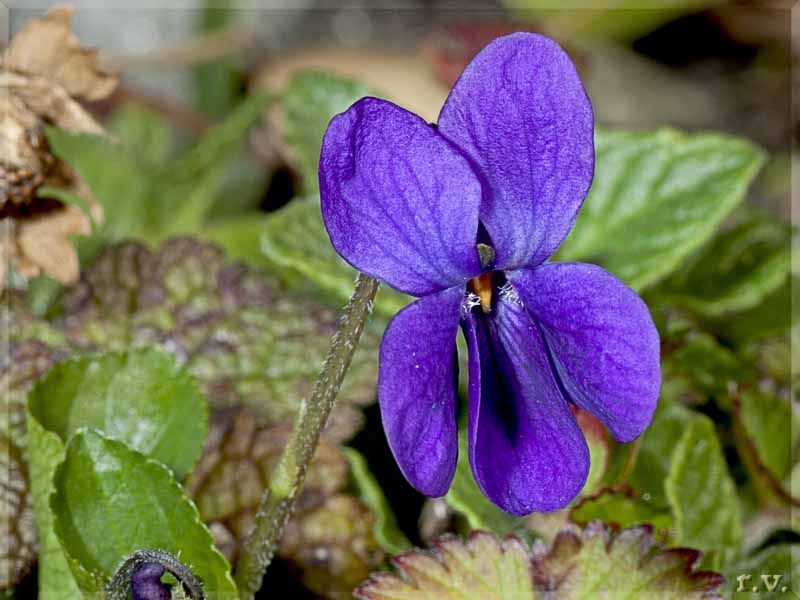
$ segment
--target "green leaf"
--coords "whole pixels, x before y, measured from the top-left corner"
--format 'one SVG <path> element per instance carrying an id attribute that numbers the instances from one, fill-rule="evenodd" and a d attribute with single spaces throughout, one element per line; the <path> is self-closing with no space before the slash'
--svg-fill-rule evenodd
<path id="1" fill-rule="evenodd" d="M 645 431 L 639 441 L 640 447 L 634 468 L 628 481 L 633 485 L 634 489 L 646 499 L 653 502 L 658 506 L 669 507 L 669 502 L 664 490 L 664 482 L 670 470 L 673 452 L 692 419 L 693 413 L 678 403 L 665 401 L 662 389 L 662 397 L 650 427 Z"/>
<path id="2" fill-rule="evenodd" d="M 175 204 L 164 203 L 158 208 L 156 220 L 159 224 L 159 231 L 156 239 L 162 239 L 179 234 L 192 233 L 201 227 L 206 220 L 216 200 L 224 172 L 224 165 L 209 165 L 208 169 L 199 174 L 195 178 L 182 180 L 172 175 L 162 174 L 160 186 L 158 193 L 165 198 L 172 198 L 178 200 Z M 174 175 L 181 176 L 180 171 Z"/>
<path id="3" fill-rule="evenodd" d="M 49 505 L 49 499 L 54 489 L 52 481 L 53 473 L 64 458 L 64 442 L 54 433 L 46 430 L 33 418 L 29 415 L 27 420 L 29 439 L 29 466 L 34 509 L 39 540 L 39 548 L 38 587 L 39 597 L 49 600 L 74 600 L 81 596 L 67 560 L 53 529 L 53 518 Z"/>
<path id="4" fill-rule="evenodd" d="M 50 503 L 54 516 L 54 527 L 67 555 L 79 563 L 84 570 L 108 580 L 123 560 L 135 550 L 150 548 L 165 550 L 176 556 L 204 581 L 205 588 L 212 596 L 236 592 L 228 563 L 215 547 L 211 534 L 201 521 L 197 511 L 167 468 L 118 442 L 91 430 L 83 430 L 75 434 L 67 446 L 64 462 L 58 467 L 54 477 L 55 490 Z"/>
<path id="5" fill-rule="evenodd" d="M 169 121 L 156 112 L 136 102 L 126 102 L 114 111 L 110 118 L 108 125 L 109 132 L 117 138 L 125 149 L 140 162 L 148 166 L 160 168 L 165 162 L 171 158 L 175 149 L 175 139 L 173 129 Z"/>
<path id="6" fill-rule="evenodd" d="M 232 160 L 241 160 L 237 152 L 250 128 L 259 121 L 271 97 L 265 94 L 254 94 L 241 101 L 225 119 L 206 132 L 196 143 L 180 156 L 156 172 L 156 187 L 153 192 L 151 224 L 158 232 L 157 237 L 145 231 L 151 239 L 161 240 L 174 234 L 195 232 L 208 217 L 216 200 L 228 163 Z"/>
<path id="7" fill-rule="evenodd" d="M 764 153 L 757 147 L 741 139 L 719 134 L 685 134 L 674 130 L 662 129 L 653 132 L 597 131 L 595 140 L 596 150 L 595 179 L 573 229 L 558 254 L 560 260 L 585 260 L 599 263 L 640 292 L 677 269 L 684 259 L 708 240 L 722 221 L 744 198 L 749 185 L 764 162 Z"/>
<path id="8" fill-rule="evenodd" d="M 800 461 L 800 418 L 793 409 L 789 400 L 763 390 L 743 390 L 733 403 L 734 435 L 739 454 L 750 475 L 755 491 L 767 505 L 777 503 L 790 507 L 797 502 L 796 490 L 791 489 L 793 469 Z"/>
<path id="9" fill-rule="evenodd" d="M 72 133 L 49 127 L 46 134 L 55 154 L 75 169 L 86 182 L 104 210 L 104 221 L 97 233 L 112 240 L 126 237 L 141 237 L 155 242 L 175 233 L 191 231 L 200 226 L 208 216 L 216 199 L 225 167 L 241 144 L 248 131 L 260 118 L 271 96 L 264 94 L 254 94 L 241 102 L 223 121 L 213 127 L 183 154 L 165 164 L 154 159 L 152 155 L 141 157 L 135 147 L 161 144 L 164 131 L 130 132 L 131 128 L 148 126 L 125 124 L 122 131 L 130 138 L 127 146 L 104 137 Z"/>
<path id="10" fill-rule="evenodd" d="M 790 600 L 800 597 L 800 562 L 797 558 L 798 545 L 778 544 L 766 548 L 750 556 L 738 560 L 727 568 L 728 589 L 732 590 L 731 600 L 751 600 L 756 597 L 760 600 Z M 757 593 L 752 589 L 758 588 Z"/>
<path id="11" fill-rule="evenodd" d="M 374 575 L 354 592 L 355 597 L 364 600 L 465 600 L 479 598 L 483 600 L 531 600 L 538 597 L 533 590 L 530 560 L 527 550 L 519 539 L 512 537 L 500 540 L 494 535 L 484 532 L 475 532 L 466 542 L 454 537 L 445 537 L 435 542 L 433 554 L 417 551 L 396 557 L 393 562 L 400 572 L 401 577 L 381 573 Z"/>
<path id="12" fill-rule="evenodd" d="M 794 324 L 794 314 L 792 310 L 792 297 L 800 298 L 800 277 L 792 275 L 783 285 L 763 299 L 761 303 L 751 309 L 736 314 L 734 318 L 721 318 L 710 321 L 709 325 L 719 336 L 733 344 L 740 345 L 767 337 L 782 334 Z"/>
<path id="13" fill-rule="evenodd" d="M 603 523 L 596 520 L 579 532 L 567 528 L 556 536 L 550 549 L 538 544 L 534 549 L 533 565 L 534 579 L 537 589 L 543 591 L 541 599 L 554 598 L 561 600 L 594 600 L 598 598 L 664 600 L 708 600 L 719 597 L 712 593 L 723 584 L 724 578 L 716 573 L 695 571 L 699 553 L 685 548 L 681 549 L 663 550 L 652 542 L 652 529 L 648 526 L 629 527 L 616 533 Z"/>
<path id="14" fill-rule="evenodd" d="M 410 542 L 398 527 L 394 514 L 381 488 L 370 471 L 365 458 L 353 448 L 343 447 L 342 450 L 349 463 L 351 476 L 357 491 L 357 497 L 372 510 L 376 517 L 376 523 L 373 531 L 376 539 L 382 548 L 388 552 L 394 554 L 410 550 L 412 547 Z"/>
<path id="15" fill-rule="evenodd" d="M 459 451 L 456 471 L 450 489 L 444 498 L 445 502 L 455 510 L 465 516 L 470 529 L 474 530 L 483 529 L 491 531 L 499 535 L 504 535 L 522 526 L 522 520 L 504 512 L 494 505 L 479 489 L 474 479 L 469 463 L 468 445 L 466 428 L 461 427 L 459 433 Z"/>
<path id="16" fill-rule="evenodd" d="M 185 237 L 173 239 L 152 250 L 137 242 L 127 242 L 110 245 L 83 274 L 82 281 L 65 292 L 62 303 L 69 318 L 54 321 L 69 351 L 121 351 L 156 345 L 172 353 L 198 381 L 212 408 L 246 405 L 252 409 L 260 426 L 291 421 L 319 372 L 339 317 L 338 310 L 284 288 L 277 276 L 253 269 L 240 262 L 229 262 L 219 247 Z M 356 407 L 374 402 L 380 332 L 377 324 L 364 332 L 327 427 L 328 433 L 340 441 L 351 437 L 361 424 L 361 411 Z"/>
<path id="17" fill-rule="evenodd" d="M 323 224 L 318 200 L 315 196 L 292 201 L 285 207 L 269 216 L 261 240 L 261 249 L 265 257 L 287 276 L 301 282 L 311 281 L 319 288 L 331 296 L 336 305 L 347 300 L 352 293 L 353 283 L 357 273 L 334 250 Z M 382 286 L 375 300 L 375 312 L 386 318 L 390 318 L 411 299 L 387 286 Z"/>
<path id="18" fill-rule="evenodd" d="M 627 487 L 621 488 L 605 488 L 593 495 L 582 499 L 570 512 L 570 520 L 579 525 L 587 525 L 590 521 L 597 520 L 615 524 L 625 528 L 634 525 L 650 524 L 656 529 L 659 540 L 666 541 L 669 537 L 672 526 L 672 517 L 669 510 L 655 505 Z"/>
<path id="19" fill-rule="evenodd" d="M 27 300 L 32 314 L 38 317 L 44 316 L 52 306 L 63 289 L 63 285 L 46 274 L 43 273 L 36 277 L 28 280 Z"/>
<path id="20" fill-rule="evenodd" d="M 188 150 L 169 165 L 166 172 L 178 181 L 187 182 L 203 175 L 208 169 L 222 164 L 238 149 L 250 128 L 260 120 L 272 97 L 264 92 L 249 96 L 240 102 L 224 120 L 211 128 Z"/>
<path id="21" fill-rule="evenodd" d="M 696 548 L 707 553 L 708 564 L 720 566 L 738 552 L 742 541 L 742 529 L 739 502 L 714 426 L 710 419 L 700 414 L 694 414 L 673 451 L 668 474 L 664 484 L 665 492 L 673 512 L 676 543 Z"/>
<path id="22" fill-rule="evenodd" d="M 195 107 L 203 112 L 218 116 L 224 115 L 233 108 L 241 94 L 244 82 L 241 71 L 230 57 L 222 57 L 200 64 L 192 69 L 193 98 Z M 237 12 L 238 1 L 233 0 L 205 0 L 197 13 L 198 17 L 196 28 L 197 32 L 204 33 L 223 30 L 233 22 Z"/>
<path id="23" fill-rule="evenodd" d="M 375 573 L 353 593 L 361 600 L 509 600 L 594 600 L 598 598 L 665 600 L 710 600 L 725 579 L 720 574 L 694 571 L 699 553 L 688 549 L 664 550 L 653 542 L 651 528 L 647 526 L 631 527 L 618 531 L 596 520 L 581 530 L 571 526 L 559 531 L 550 547 L 540 542 L 535 543 L 532 556 L 517 538 L 510 536 L 502 540 L 486 532 L 474 532 L 466 542 L 448 535 L 437 541 L 430 552 L 419 550 L 395 557 L 392 562 L 400 574 Z"/>
<path id="24" fill-rule="evenodd" d="M 201 452 L 207 426 L 207 410 L 204 399 L 189 376 L 168 354 L 158 350 L 147 350 L 130 353 L 83 357 L 57 364 L 38 382 L 28 397 L 28 422 L 31 486 L 41 547 L 39 586 L 43 593 L 52 593 L 54 598 L 77 598 L 75 581 L 70 574 L 70 567 L 52 530 L 52 518 L 47 501 L 52 491 L 52 474 L 64 456 L 64 445 L 77 429 L 87 426 L 99 427 L 164 461 L 183 476 L 191 467 Z"/>
<path id="25" fill-rule="evenodd" d="M 285 140 L 294 152 L 302 178 L 305 193 L 315 193 L 318 189 L 318 181 L 317 172 L 323 136 L 332 117 L 346 110 L 361 97 L 377 95 L 367 86 L 358 82 L 320 71 L 312 71 L 299 72 L 289 83 L 283 93 L 282 104 L 285 121 Z"/>
<path id="26" fill-rule="evenodd" d="M 670 130 L 662 130 L 652 133 L 599 131 L 597 135 L 597 157 L 595 181 L 574 228 L 559 253 L 559 258 L 566 260 L 587 260 L 600 263 L 638 290 L 644 289 L 671 273 L 695 250 L 708 240 L 722 220 L 742 201 L 748 186 L 763 162 L 763 152 L 745 141 L 716 134 L 689 135 Z M 321 221 L 318 202 L 308 199 L 296 202 L 270 217 L 262 243 L 262 251 L 275 265 L 305 280 L 310 280 L 341 301 L 350 293 L 353 271 L 334 253 Z M 392 315 L 402 303 L 396 294 L 386 304 L 382 292 L 375 307 L 381 314 Z M 306 162 L 318 158 L 319 146 L 297 142 L 297 147 L 306 148 Z M 319 140 L 324 129 L 320 128 L 309 139 Z"/>
<path id="27" fill-rule="evenodd" d="M 675 351 L 665 357 L 661 365 L 664 380 L 685 379 L 694 394 L 702 393 L 708 398 L 715 398 L 719 405 L 727 406 L 728 386 L 733 383 L 753 380 L 756 376 L 756 372 L 748 362 L 741 361 L 732 351 L 719 344 L 714 337 L 705 333 L 692 331 Z M 701 402 L 707 398 L 701 398 L 696 401 Z"/>
<path id="28" fill-rule="evenodd" d="M 232 259 L 241 259 L 256 266 L 263 266 L 269 263 L 261 251 L 261 238 L 264 233 L 269 216 L 261 212 L 246 212 L 236 215 L 223 218 L 209 223 L 200 229 L 197 233 L 200 238 L 213 242 L 224 248 L 228 256 Z"/>
<path id="29" fill-rule="evenodd" d="M 792 408 L 789 400 L 765 392 L 752 390 L 742 392 L 740 397 L 741 405 L 739 416 L 745 433 L 754 445 L 763 464 L 776 479 L 783 480 L 787 478 L 800 452 L 800 418 Z"/>
<path id="30" fill-rule="evenodd" d="M 58 364 L 36 386 L 28 398 L 31 415 L 49 431 L 55 433 L 65 443 L 81 427 L 94 427 L 113 438 L 125 441 L 134 448 L 164 463 L 174 470 L 180 480 L 187 474 L 201 453 L 207 430 L 207 402 L 186 370 L 179 366 L 171 355 L 158 348 L 135 351 L 82 357 Z"/>
<path id="31" fill-rule="evenodd" d="M 754 307 L 783 284 L 789 276 L 791 252 L 790 243 L 790 227 L 762 213 L 750 211 L 739 216 L 736 224 L 719 234 L 690 260 L 690 265 L 664 282 L 659 290 L 660 300 L 685 306 L 703 315 L 717 316 Z"/>
<path id="32" fill-rule="evenodd" d="M 114 143 L 107 138 L 88 134 L 72 133 L 53 127 L 47 127 L 46 134 L 54 154 L 74 168 L 85 181 L 104 210 L 104 223 L 101 230 L 113 236 L 121 236 L 140 231 L 148 221 L 148 196 L 150 192 L 148 172 L 140 167 L 122 146 Z"/>

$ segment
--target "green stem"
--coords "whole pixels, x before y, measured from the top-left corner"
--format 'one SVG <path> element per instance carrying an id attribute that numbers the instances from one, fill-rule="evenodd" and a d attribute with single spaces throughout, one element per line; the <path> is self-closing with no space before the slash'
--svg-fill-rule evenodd
<path id="1" fill-rule="evenodd" d="M 263 576 L 273 557 L 296 498 L 301 490 L 308 466 L 315 452 L 320 433 L 327 421 L 367 320 L 371 312 L 378 285 L 377 281 L 363 274 L 359 274 L 352 297 L 345 308 L 337 331 L 333 338 L 321 372 L 307 401 L 302 402 L 287 444 L 274 471 L 268 488 L 264 491 L 253 529 L 245 542 L 236 565 L 235 576 L 241 600 L 251 600 L 260 588 Z"/>

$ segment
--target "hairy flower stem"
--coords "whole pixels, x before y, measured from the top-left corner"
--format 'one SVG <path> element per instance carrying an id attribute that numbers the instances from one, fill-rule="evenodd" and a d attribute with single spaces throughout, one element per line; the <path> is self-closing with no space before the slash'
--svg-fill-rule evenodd
<path id="1" fill-rule="evenodd" d="M 241 600 L 251 600 L 260 587 L 263 576 L 273 557 L 296 498 L 301 490 L 308 466 L 315 452 L 320 434 L 326 423 L 372 308 L 378 285 L 377 281 L 363 274 L 359 274 L 352 297 L 345 308 L 322 368 L 309 399 L 301 404 L 288 442 L 272 475 L 269 485 L 263 494 L 253 530 L 246 540 L 236 565 L 235 576 Z"/>

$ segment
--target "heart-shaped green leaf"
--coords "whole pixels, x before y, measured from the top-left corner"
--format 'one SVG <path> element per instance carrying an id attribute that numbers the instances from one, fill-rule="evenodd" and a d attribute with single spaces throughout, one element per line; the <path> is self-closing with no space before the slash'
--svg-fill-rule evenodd
<path id="1" fill-rule="evenodd" d="M 214 546 L 212 536 L 201 521 L 198 513 L 168 469 L 122 443 L 108 438 L 93 430 L 81 430 L 74 435 L 67 446 L 64 461 L 57 469 L 54 478 L 54 492 L 50 504 L 54 517 L 54 529 L 67 555 L 95 578 L 107 581 L 126 557 L 137 550 L 149 548 L 164 550 L 176 556 L 203 580 L 205 588 L 212 598 L 236 592 L 227 561 Z"/>
<path id="2" fill-rule="evenodd" d="M 208 426 L 207 403 L 196 383 L 185 369 L 179 366 L 173 356 L 158 348 L 80 357 L 58 364 L 36 385 L 29 398 L 30 413 L 38 422 L 65 442 L 81 427 L 92 427 L 104 432 L 107 436 L 124 441 L 133 448 L 160 461 L 174 470 L 177 478 L 182 479 L 189 471 L 201 453 Z"/>
<path id="3" fill-rule="evenodd" d="M 39 590 L 56 598 L 76 598 L 76 583 L 70 574 L 70 567 L 52 530 L 52 517 L 48 503 L 52 490 L 52 475 L 64 456 L 64 447 L 74 432 L 83 427 L 92 426 L 101 429 L 164 462 L 182 477 L 187 473 L 201 452 L 207 428 L 207 403 L 193 380 L 171 355 L 157 348 L 121 353 L 81 357 L 58 364 L 38 381 L 28 398 L 28 428 L 31 484 L 41 548 L 39 575 Z"/>
<path id="4" fill-rule="evenodd" d="M 595 178 L 572 231 L 558 253 L 558 259 L 596 261 L 637 290 L 645 289 L 674 271 L 684 259 L 708 240 L 722 221 L 744 198 L 748 187 L 764 162 L 764 153 L 746 140 L 719 134 L 687 134 L 663 128 L 654 132 L 596 131 Z"/>

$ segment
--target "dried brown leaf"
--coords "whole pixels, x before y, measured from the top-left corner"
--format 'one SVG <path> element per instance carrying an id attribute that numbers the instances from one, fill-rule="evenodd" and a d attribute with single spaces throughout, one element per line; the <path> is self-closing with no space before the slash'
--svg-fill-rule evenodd
<path id="1" fill-rule="evenodd" d="M 24 277 L 29 278 L 45 273 L 63 283 L 75 283 L 79 274 L 78 258 L 70 240 L 71 235 L 88 233 L 90 226 L 90 219 L 76 208 L 67 206 L 56 200 L 39 196 L 39 189 L 45 185 L 71 190 L 86 200 L 96 220 L 100 221 L 101 211 L 77 176 L 52 154 L 44 133 L 46 126 L 54 125 L 66 130 L 100 135 L 104 130 L 76 99 L 95 100 L 108 96 L 116 84 L 116 77 L 99 69 L 95 52 L 82 48 L 71 29 L 73 9 L 68 7 L 53 7 L 45 16 L 32 19 L 15 35 L 5 53 L 0 68 L 0 121 L 0 218 L 3 222 L 0 238 L 0 288 L 6 284 L 9 264 Z"/>
<path id="2" fill-rule="evenodd" d="M 98 100 L 110 95 L 117 83 L 116 76 L 102 70 L 98 63 L 97 51 L 84 48 L 72 31 L 72 20 L 74 9 L 68 6 L 55 6 L 49 10 L 45 16 L 30 19 L 13 38 L 4 56 L 4 66 L 10 70 L 44 78 L 62 87 L 70 96 L 87 100 Z"/>

